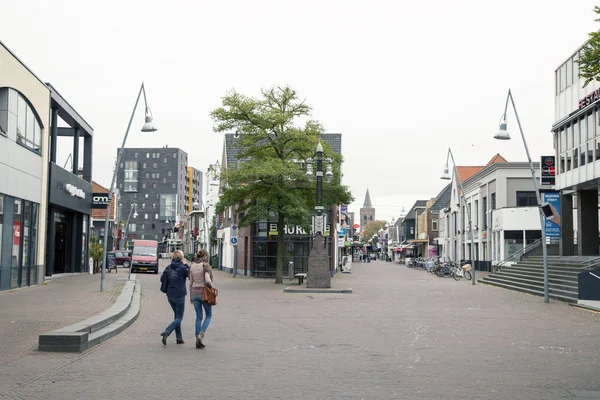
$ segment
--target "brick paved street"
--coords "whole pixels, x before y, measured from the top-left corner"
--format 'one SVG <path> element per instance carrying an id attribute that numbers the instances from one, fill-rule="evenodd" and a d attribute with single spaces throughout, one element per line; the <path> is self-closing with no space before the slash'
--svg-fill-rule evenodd
<path id="1" fill-rule="evenodd" d="M 270 281 L 231 276 L 215 271 L 216 284 L 220 291 L 219 305 L 214 308 L 213 320 L 206 336 L 207 349 L 195 350 L 193 340 L 193 310 L 187 305 L 183 328 L 186 344 L 176 345 L 172 336 L 168 346 L 161 346 L 159 334 L 172 319 L 172 312 L 159 288 L 157 275 L 137 275 L 143 282 L 141 318 L 121 334 L 81 355 L 52 355 L 53 363 L 42 372 L 36 365 L 46 365 L 48 354 L 30 353 L 19 368 L 37 368 L 38 376 L 27 380 L 24 385 L 0 388 L 0 398 L 21 399 L 288 399 L 574 399 L 578 391 L 600 391 L 599 344 L 600 314 L 576 309 L 559 302 L 544 304 L 542 298 L 482 285 L 472 286 L 468 282 L 441 278 L 392 263 L 373 262 L 368 264 L 355 263 L 352 275 L 338 275 L 332 280 L 335 287 L 353 287 L 355 294 L 286 294 Z M 11 365 L 0 364 L 0 376 L 10 371 Z M 4 336 L 2 341 L 19 339 Z"/>
<path id="2" fill-rule="evenodd" d="M 117 274 L 106 274 L 105 291 L 99 292 L 100 275 L 81 274 L 62 277 L 48 282 L 44 285 L 10 291 L 0 292 L 0 360 L 0 388 L 7 388 L 26 381 L 48 370 L 62 365 L 76 355 L 56 355 L 52 353 L 38 353 L 37 348 L 39 335 L 83 320 L 100 312 L 112 305 L 119 293 L 123 283 L 117 281 L 117 277 L 127 278 L 124 270 Z"/>

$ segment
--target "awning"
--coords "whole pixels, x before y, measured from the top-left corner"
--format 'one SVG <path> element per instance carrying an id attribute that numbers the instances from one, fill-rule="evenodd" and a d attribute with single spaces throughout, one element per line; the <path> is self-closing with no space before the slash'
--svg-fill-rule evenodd
<path id="1" fill-rule="evenodd" d="M 411 239 L 413 240 L 409 240 L 409 242 L 414 243 L 427 243 L 430 241 L 427 239 Z"/>

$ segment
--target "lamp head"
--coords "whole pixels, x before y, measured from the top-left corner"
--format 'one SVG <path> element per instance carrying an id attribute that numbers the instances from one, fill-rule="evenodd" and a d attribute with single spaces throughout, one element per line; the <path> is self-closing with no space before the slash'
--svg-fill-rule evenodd
<path id="1" fill-rule="evenodd" d="M 312 179 L 314 177 L 313 168 L 312 164 L 310 163 L 307 164 L 307 169 L 306 174 L 308 178 Z"/>
<path id="2" fill-rule="evenodd" d="M 168 219 L 164 222 L 168 224 L 171 222 L 168 220 Z"/>
<path id="3" fill-rule="evenodd" d="M 499 130 L 494 136 L 495 139 L 500 140 L 510 140 L 510 135 L 507 131 L 506 115 L 503 115 L 501 121 L 499 125 Z"/>
<path id="4" fill-rule="evenodd" d="M 157 129 L 153 122 L 153 117 L 151 112 L 149 108 L 147 108 L 146 111 L 145 118 L 145 122 L 141 130 L 143 132 L 155 132 Z"/>
<path id="5" fill-rule="evenodd" d="M 330 163 L 327 167 L 327 170 L 325 174 L 325 178 L 327 182 L 332 182 L 333 178 L 333 176 L 332 167 Z"/>
<path id="6" fill-rule="evenodd" d="M 449 174 L 449 169 L 447 164 L 444 168 L 443 173 L 441 177 L 442 180 L 451 180 L 451 178 Z"/>
<path id="7" fill-rule="evenodd" d="M 134 219 L 137 218 L 138 214 L 136 211 L 133 215 Z"/>
<path id="8" fill-rule="evenodd" d="M 320 141 L 317 146 L 317 147 L 316 151 L 319 152 L 323 153 L 321 152 L 323 152 L 323 147 Z"/>

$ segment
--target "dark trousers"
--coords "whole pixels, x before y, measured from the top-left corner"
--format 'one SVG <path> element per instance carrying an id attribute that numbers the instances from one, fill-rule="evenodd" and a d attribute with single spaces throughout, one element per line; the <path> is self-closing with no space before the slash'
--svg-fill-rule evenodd
<path id="1" fill-rule="evenodd" d="M 181 323 L 183 318 L 185 306 L 185 296 L 180 297 L 169 297 L 168 300 L 170 305 L 174 312 L 174 319 L 172 323 L 164 330 L 170 335 L 174 329 L 175 331 L 177 339 L 181 339 L 184 337 L 182 336 Z"/>

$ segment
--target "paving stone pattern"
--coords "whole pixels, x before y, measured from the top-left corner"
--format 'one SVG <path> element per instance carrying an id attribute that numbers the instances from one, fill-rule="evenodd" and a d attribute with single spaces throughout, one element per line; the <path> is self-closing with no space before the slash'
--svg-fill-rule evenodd
<path id="1" fill-rule="evenodd" d="M 600 391 L 598 336 L 600 329 L 600 314 L 573 308 L 562 302 L 543 303 L 543 298 L 497 288 L 445 279 L 396 264 L 377 261 L 366 264 L 356 263 L 351 274 L 337 275 L 332 279 L 332 287 L 352 287 L 355 294 L 288 294 L 271 281 L 231 276 L 215 271 L 215 282 L 220 291 L 218 304 L 213 310 L 213 319 L 206 335 L 206 349 L 196 350 L 193 341 L 194 310 L 187 302 L 183 327 L 185 345 L 176 345 L 172 336 L 166 348 L 161 344 L 159 334 L 171 320 L 172 312 L 159 287 L 157 275 L 138 275 L 144 284 L 141 316 L 131 327 L 116 337 L 73 359 L 58 355 L 65 365 L 48 369 L 20 386 L 0 391 L 0 398 L 17 399 L 169 399 L 174 398 L 249 399 L 574 399 Z M 23 365 L 45 364 L 46 355 L 30 354 Z M 8 366 L 0 366 L 1 376 Z"/>
<path id="2" fill-rule="evenodd" d="M 67 326 L 92 316 L 111 306 L 117 298 L 124 283 L 117 281 L 118 276 L 124 278 L 128 275 L 123 273 L 115 274 L 107 274 L 104 293 L 99 291 L 100 275 L 79 274 L 52 280 L 43 285 L 4 292 L 0 292 L 0 370 L 0 393 L 6 389 L 25 382 L 52 368 L 62 365 L 77 355 L 56 355 L 38 352 L 38 335 Z"/>

